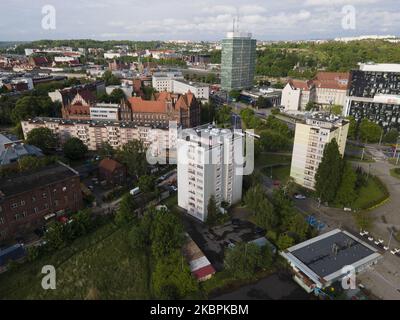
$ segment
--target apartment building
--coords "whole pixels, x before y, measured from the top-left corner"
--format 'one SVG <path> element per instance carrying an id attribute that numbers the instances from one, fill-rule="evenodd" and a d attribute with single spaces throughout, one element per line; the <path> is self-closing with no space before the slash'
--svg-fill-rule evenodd
<path id="1" fill-rule="evenodd" d="M 335 138 L 339 146 L 339 152 L 343 157 L 345 148 L 349 126 L 349 121 L 339 117 L 331 116 L 327 116 L 323 114 L 317 114 L 307 119 L 304 123 L 296 123 L 295 135 L 293 153 L 290 175 L 299 185 L 310 189 L 314 189 L 315 181 L 315 175 L 322 160 L 325 145 L 330 142 Z"/>
<path id="2" fill-rule="evenodd" d="M 176 141 L 177 133 L 171 129 L 170 133 L 168 126 L 161 126 L 157 127 L 148 125 L 137 125 L 132 122 L 120 121 L 88 120 L 68 120 L 56 118 L 38 118 L 21 122 L 23 132 L 25 139 L 30 131 L 34 129 L 43 127 L 48 128 L 58 137 L 60 145 L 66 142 L 69 138 L 74 137 L 79 138 L 87 146 L 89 150 L 97 150 L 106 142 L 115 148 L 120 148 L 125 144 L 132 140 L 140 140 L 150 151 L 153 156 L 162 156 L 170 149 L 176 147 Z M 170 153 L 167 156 L 176 157 Z"/>
<path id="3" fill-rule="evenodd" d="M 48 217 L 64 215 L 70 212 L 76 212 L 82 208 L 82 199 L 79 174 L 75 171 L 62 163 L 57 163 L 32 171 L 18 173 L 12 176 L 0 179 L 0 241 L 7 239 L 12 239 L 45 224 Z"/>
<path id="4" fill-rule="evenodd" d="M 359 70 L 352 70 L 350 73 L 350 83 L 345 112 L 346 116 L 353 116 L 358 122 L 366 118 L 378 124 L 383 127 L 385 131 L 395 128 L 400 129 L 400 64 L 382 64 L 369 63 L 365 64 L 359 64 Z"/>
<path id="5" fill-rule="evenodd" d="M 243 134 L 225 129 L 219 129 L 212 126 L 199 127 L 194 130 L 183 130 L 178 137 L 177 144 L 178 205 L 194 217 L 204 222 L 207 220 L 207 207 L 211 196 L 215 197 L 217 207 L 221 207 L 222 203 L 224 202 L 230 205 L 240 201 L 242 196 L 242 166 L 238 160 L 241 156 L 243 152 Z"/>

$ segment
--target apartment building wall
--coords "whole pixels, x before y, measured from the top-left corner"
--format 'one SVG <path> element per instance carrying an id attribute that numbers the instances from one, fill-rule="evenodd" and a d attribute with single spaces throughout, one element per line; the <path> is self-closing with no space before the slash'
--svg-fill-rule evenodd
<path id="1" fill-rule="evenodd" d="M 335 138 L 338 144 L 340 153 L 343 157 L 344 154 L 349 126 L 347 121 L 340 124 L 336 123 L 336 124 L 319 120 L 308 119 L 306 123 L 297 123 L 296 127 L 290 175 L 298 184 L 310 189 L 314 189 L 315 181 L 315 175 L 321 161 L 322 161 L 325 145 L 330 142 Z"/>
<path id="2" fill-rule="evenodd" d="M 239 165 L 234 162 L 234 156 L 243 153 L 243 141 L 241 136 L 235 136 L 233 140 L 230 132 L 217 129 L 213 129 L 214 133 L 209 136 L 207 132 L 205 139 L 199 137 L 197 133 L 187 136 L 180 137 L 177 142 L 178 148 L 178 205 L 182 208 L 186 209 L 189 214 L 202 221 L 206 221 L 208 213 L 207 208 L 211 196 L 215 197 L 217 207 L 221 207 L 223 201 L 230 205 L 241 200 L 242 194 L 242 175 L 236 171 Z"/>

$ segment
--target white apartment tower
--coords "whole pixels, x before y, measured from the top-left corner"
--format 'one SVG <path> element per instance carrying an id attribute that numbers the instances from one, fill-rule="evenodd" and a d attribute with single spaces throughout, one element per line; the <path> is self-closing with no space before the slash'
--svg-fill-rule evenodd
<path id="1" fill-rule="evenodd" d="M 314 189 L 315 181 L 315 175 L 323 156 L 325 145 L 330 142 L 335 138 L 338 144 L 340 153 L 343 157 L 344 154 L 349 126 L 349 122 L 342 118 L 318 114 L 308 119 L 303 123 L 296 123 L 296 127 L 293 152 L 290 175 L 294 179 L 297 184 L 310 189 Z"/>
<path id="2" fill-rule="evenodd" d="M 243 153 L 243 134 L 225 129 L 220 129 L 210 126 L 183 130 L 178 138 L 177 143 L 178 148 L 177 155 L 178 191 L 178 204 L 181 208 L 186 209 L 188 213 L 203 222 L 207 220 L 207 207 L 211 196 L 215 197 L 217 207 L 221 207 L 222 202 L 226 202 L 230 205 L 240 201 L 242 196 L 242 171 L 243 167 L 239 159 Z"/>

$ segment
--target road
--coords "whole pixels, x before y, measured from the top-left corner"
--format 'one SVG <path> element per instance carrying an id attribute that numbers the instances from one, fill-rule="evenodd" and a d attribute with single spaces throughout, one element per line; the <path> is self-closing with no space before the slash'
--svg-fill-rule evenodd
<path id="1" fill-rule="evenodd" d="M 400 232 L 400 180 L 391 176 L 389 170 L 395 166 L 392 165 L 385 160 L 385 156 L 375 146 L 367 146 L 368 150 L 373 156 L 376 162 L 370 163 L 357 162 L 364 170 L 372 175 L 378 176 L 387 187 L 390 193 L 390 198 L 387 202 L 371 211 L 370 211 L 375 220 L 374 225 L 370 233 L 375 239 L 383 239 L 387 245 L 390 239 L 390 248 L 400 248 L 400 243 L 393 237 L 390 237 L 390 229 L 394 228 Z M 377 297 L 381 299 L 390 300 L 400 300 L 400 257 L 394 256 L 388 251 L 383 253 L 383 259 L 379 261 L 377 265 L 358 275 L 357 280 L 361 283 Z M 313 215 L 319 220 L 325 223 L 327 227 L 322 231 L 325 232 L 337 228 L 344 228 L 354 233 L 358 233 L 358 229 L 351 214 L 340 209 L 330 208 L 323 206 L 319 206 L 318 202 L 309 198 L 305 200 L 295 200 L 295 207 L 306 215 Z M 263 176 L 263 184 L 267 193 L 271 194 L 273 189 L 273 185 L 272 181 L 269 177 Z"/>

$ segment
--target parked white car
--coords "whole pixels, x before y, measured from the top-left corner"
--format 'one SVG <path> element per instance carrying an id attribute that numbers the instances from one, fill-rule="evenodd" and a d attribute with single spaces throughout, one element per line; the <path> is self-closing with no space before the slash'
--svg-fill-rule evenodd
<path id="1" fill-rule="evenodd" d="M 370 237 L 368 237 L 369 242 L 370 241 L 374 241 L 374 239 L 371 235 Z"/>
<path id="2" fill-rule="evenodd" d="M 295 193 L 294 198 L 300 200 L 305 200 L 306 198 L 307 197 L 301 194 L 296 194 Z"/>
<path id="3" fill-rule="evenodd" d="M 396 248 L 390 251 L 393 255 L 395 255 L 400 252 L 400 249 Z"/>

